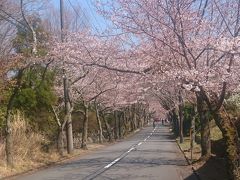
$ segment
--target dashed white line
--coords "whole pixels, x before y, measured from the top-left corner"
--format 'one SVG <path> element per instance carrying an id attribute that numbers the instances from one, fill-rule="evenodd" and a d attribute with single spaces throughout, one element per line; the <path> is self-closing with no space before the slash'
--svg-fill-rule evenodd
<path id="1" fill-rule="evenodd" d="M 134 148 L 133 146 L 130 150 L 129 148 L 130 151 L 134 150 Z"/>
<path id="2" fill-rule="evenodd" d="M 143 142 L 147 141 L 148 137 L 149 139 L 150 137 L 156 129 L 156 128 L 152 131 L 151 135 L 150 135 L 142 141 L 140 142 L 138 142 L 138 144 L 133 145 L 130 149 L 121 155 L 116 159 L 110 163 L 105 166 L 94 173 L 84 178 L 84 180 L 91 180 L 98 176 L 100 174 L 104 172 L 109 168 L 125 157 L 129 153 L 136 148 L 138 148 L 135 146 L 140 146 Z"/>
<path id="3" fill-rule="evenodd" d="M 108 168 L 115 164 L 116 163 L 121 159 L 119 158 L 116 159 L 112 162 L 104 167 L 104 168 Z"/>
<path id="4" fill-rule="evenodd" d="M 130 148 L 127 152 L 128 153 L 132 151 L 133 149 L 134 151 L 134 147 Z"/>
<path id="5" fill-rule="evenodd" d="M 104 167 L 105 169 L 108 168 L 112 166 L 112 163 L 109 164 Z"/>
<path id="6" fill-rule="evenodd" d="M 120 160 L 121 158 L 120 157 L 116 159 L 104 167 L 105 169 L 109 168 Z M 144 142 L 148 140 L 146 139 L 149 139 L 152 135 L 156 128 L 155 128 L 149 136 L 143 140 Z M 125 154 L 124 156 L 129 153 L 133 150 L 135 149 L 135 147 L 131 147 Z M 140 146 L 143 142 L 140 142 L 136 145 Z"/>

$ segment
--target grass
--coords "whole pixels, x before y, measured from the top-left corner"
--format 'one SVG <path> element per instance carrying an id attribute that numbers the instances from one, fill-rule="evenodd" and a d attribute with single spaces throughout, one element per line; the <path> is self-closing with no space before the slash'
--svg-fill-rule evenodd
<path id="1" fill-rule="evenodd" d="M 186 157 L 187 157 L 190 162 L 193 162 L 198 160 L 201 156 L 201 148 L 199 144 L 195 143 L 194 143 L 192 151 L 192 160 L 191 157 L 191 150 L 190 139 L 189 137 L 185 137 L 184 140 L 183 144 L 182 142 L 181 144 L 179 139 L 178 137 L 177 141 L 180 147 L 184 153 Z"/>
<path id="2" fill-rule="evenodd" d="M 70 155 L 65 153 L 64 156 L 60 156 L 55 147 L 50 147 L 47 152 L 42 149 L 44 144 L 49 144 L 49 142 L 45 136 L 41 134 L 33 132 L 27 122 L 24 116 L 19 111 L 13 116 L 12 131 L 13 143 L 14 165 L 14 169 L 7 168 L 6 163 L 5 146 L 4 141 L 0 139 L 0 178 L 11 176 L 33 170 L 39 169 L 70 160 L 77 157 L 87 154 L 95 150 L 106 146 L 110 144 L 106 142 L 102 144 L 90 143 L 88 145 L 88 150 L 75 149 L 73 154 Z M 127 135 L 126 137 L 130 137 L 138 131 L 136 131 Z"/>
<path id="3" fill-rule="evenodd" d="M 185 154 L 186 157 L 190 160 L 191 160 L 191 152 L 190 141 L 190 137 L 184 137 L 184 142 L 182 143 L 181 144 L 179 138 L 177 138 L 177 141 L 180 147 Z M 220 129 L 215 125 L 214 121 L 211 121 L 210 125 L 211 129 L 210 132 L 211 137 L 211 141 L 214 142 L 221 140 L 223 138 Z M 193 157 L 192 162 L 194 162 L 200 159 L 201 155 L 201 149 L 200 142 L 196 143 L 194 143 L 193 148 Z M 197 139 L 200 139 L 200 134 L 197 134 Z"/>
<path id="4" fill-rule="evenodd" d="M 208 180 L 214 179 L 221 180 L 225 180 L 229 179 L 228 176 L 226 168 L 226 161 L 224 157 L 224 147 L 222 141 L 222 134 L 218 127 L 213 123 L 215 122 L 211 122 L 210 126 L 211 128 L 211 133 L 212 153 L 212 157 L 208 160 L 200 159 L 201 157 L 201 148 L 200 144 L 194 144 L 193 153 L 193 161 L 192 159 L 193 164 L 192 164 L 194 168 L 197 172 L 200 175 L 201 179 Z M 177 139 L 177 141 L 180 147 L 189 161 L 190 163 L 191 161 L 190 143 L 190 139 L 189 137 L 185 137 L 184 139 L 184 143 L 179 144 L 179 139 Z"/>
<path id="5" fill-rule="evenodd" d="M 216 141 L 222 139 L 223 137 L 221 132 L 217 126 L 213 126 L 211 129 L 211 140 Z"/>
<path id="6" fill-rule="evenodd" d="M 27 171 L 37 169 L 41 167 L 49 165 L 79 156 L 90 152 L 101 147 L 105 146 L 106 144 L 101 145 L 99 144 L 88 144 L 88 151 L 80 149 L 75 149 L 74 153 L 70 155 L 64 153 L 64 156 L 60 156 L 55 147 L 51 147 L 47 152 L 42 149 L 44 144 L 49 144 L 49 142 L 45 136 L 41 134 L 32 131 L 25 118 L 19 111 L 13 117 L 13 121 L 11 124 L 12 132 L 13 146 L 12 150 L 13 154 L 14 168 L 8 168 L 6 164 L 5 144 L 4 140 L 0 141 L 0 178 L 1 178 L 21 173 Z"/>

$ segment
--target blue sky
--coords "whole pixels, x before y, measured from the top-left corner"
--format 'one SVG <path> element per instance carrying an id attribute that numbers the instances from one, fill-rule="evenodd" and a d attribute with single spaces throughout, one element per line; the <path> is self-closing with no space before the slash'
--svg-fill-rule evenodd
<path id="1" fill-rule="evenodd" d="M 95 8 L 93 4 L 94 4 L 94 0 L 63 0 L 64 4 L 64 6 L 67 6 L 71 8 L 71 7 L 70 3 L 74 5 L 81 6 L 81 8 L 84 12 L 84 13 L 88 18 L 92 27 L 94 32 L 98 31 L 101 32 L 105 29 L 107 25 L 107 21 L 101 16 L 97 13 Z M 55 6 L 59 8 L 59 4 L 60 0 L 52 0 Z"/>

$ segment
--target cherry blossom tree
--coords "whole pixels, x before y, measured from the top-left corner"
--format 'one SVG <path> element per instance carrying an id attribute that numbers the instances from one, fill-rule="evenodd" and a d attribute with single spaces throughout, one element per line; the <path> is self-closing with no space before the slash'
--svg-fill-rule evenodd
<path id="1" fill-rule="evenodd" d="M 238 168 L 237 163 L 239 160 L 238 137 L 237 132 L 234 126 L 224 110 L 223 104 L 226 94 L 236 87 L 239 79 L 238 75 L 239 65 L 236 59 L 239 54 L 237 45 L 239 32 L 239 1 L 190 1 L 186 0 L 176 1 L 159 1 L 153 0 L 149 1 L 129 0 L 131 1 L 119 0 L 117 1 L 104 1 L 101 5 L 106 5 L 111 8 L 100 8 L 100 11 L 116 25 L 122 32 L 133 34 L 138 39 L 139 43 L 146 47 L 143 52 L 150 57 L 154 57 L 150 65 L 156 65 L 153 73 L 159 73 L 159 76 L 166 76 L 166 80 L 171 79 L 175 79 L 189 90 L 194 91 L 198 100 L 198 113 L 200 114 L 201 120 L 204 131 L 208 131 L 208 120 L 203 116 L 202 103 L 213 115 L 216 123 L 221 130 L 228 149 L 227 153 L 229 161 L 229 167 L 234 179 L 238 178 Z M 206 144 L 202 147 L 208 151 L 202 152 L 207 158 L 210 154 L 209 147 L 209 141 L 205 140 Z M 204 134 L 202 138 L 208 138 Z"/>
<path id="2" fill-rule="evenodd" d="M 66 41 L 62 43 L 57 43 L 53 46 L 52 55 L 57 59 L 54 63 L 61 65 L 61 57 L 65 57 L 64 68 L 68 75 L 69 79 L 71 79 L 71 88 L 73 99 L 80 99 L 84 102 L 85 110 L 87 110 L 90 102 L 94 100 L 98 103 L 100 102 L 102 106 L 111 107 L 114 109 L 120 109 L 129 105 L 134 104 L 143 98 L 143 91 L 139 88 L 143 85 L 142 80 L 144 72 L 147 67 L 146 64 L 133 56 L 134 51 L 128 51 L 126 54 L 126 49 L 122 47 L 118 37 L 111 38 L 107 39 L 98 37 L 93 35 L 87 31 L 79 33 L 73 33 L 66 37 Z M 84 124 L 84 129 L 82 147 L 86 147 L 87 131 L 87 117 L 85 117 Z M 81 73 L 80 69 L 87 72 L 86 76 L 79 79 Z M 132 123 L 137 127 L 136 122 Z M 87 112 L 84 113 L 86 116 Z"/>

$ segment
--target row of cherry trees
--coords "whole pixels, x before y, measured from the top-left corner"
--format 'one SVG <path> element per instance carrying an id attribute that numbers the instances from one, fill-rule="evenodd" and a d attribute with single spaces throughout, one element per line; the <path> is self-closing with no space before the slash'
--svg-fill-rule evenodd
<path id="1" fill-rule="evenodd" d="M 60 96 L 64 94 L 63 100 L 65 104 L 65 107 L 69 106 L 65 111 L 65 120 L 63 124 L 67 124 L 68 133 L 72 134 L 71 125 L 71 114 L 74 109 L 74 105 L 81 101 L 85 110 L 81 113 L 85 115 L 83 123 L 84 129 L 82 135 L 82 142 L 81 147 L 86 149 L 88 120 L 87 113 L 89 106 L 93 104 L 96 112 L 99 129 L 99 141 L 102 142 L 102 131 L 100 117 L 101 114 L 109 136 L 109 140 L 112 140 L 111 128 L 104 117 L 104 111 L 114 111 L 115 122 L 114 129 L 114 134 L 115 138 L 122 137 L 123 133 L 120 125 L 124 123 L 125 131 L 129 122 L 128 128 L 129 127 L 131 131 L 143 126 L 149 119 L 149 114 L 147 106 L 140 104 L 145 104 L 143 95 L 144 93 L 140 87 L 142 84 L 142 73 L 135 61 L 127 58 L 126 59 L 125 48 L 121 46 L 119 37 L 109 38 L 100 38 L 87 31 L 83 31 L 79 33 L 66 33 L 65 38 L 63 42 L 55 42 L 52 46 L 51 56 L 54 60 L 53 66 L 63 70 L 63 74 L 59 74 L 60 83 L 63 76 L 65 85 L 58 83 L 59 86 L 56 86 L 56 90 Z M 73 146 L 72 137 L 68 135 L 69 139 L 68 140 L 68 151 L 70 154 L 73 150 Z M 139 113 L 137 109 L 142 109 Z M 121 121 L 117 120 L 121 117 Z"/>
<path id="2" fill-rule="evenodd" d="M 200 1 L 182 0 L 161 1 L 153 0 L 149 1 L 131 0 L 128 1 L 122 0 L 116 1 L 108 1 L 98 4 L 99 11 L 113 22 L 120 31 L 124 33 L 130 34 L 135 38 L 138 46 L 136 51 L 141 55 L 141 60 L 145 61 L 151 69 L 145 74 L 151 76 L 150 81 L 157 81 L 159 84 L 173 82 L 178 85 L 179 97 L 181 97 L 181 88 L 191 92 L 196 95 L 195 96 L 198 113 L 201 119 L 202 133 L 202 155 L 208 157 L 210 156 L 209 125 L 209 120 L 205 115 L 207 111 L 210 111 L 216 123 L 222 132 L 227 148 L 227 153 L 229 168 L 233 179 L 239 179 L 239 146 L 237 130 L 225 110 L 223 105 L 227 95 L 229 95 L 238 90 L 239 84 L 239 33 L 240 29 L 239 18 L 240 2 L 237 0 L 224 1 L 226 0 L 215 1 L 199 0 Z M 179 107 L 179 114 L 181 120 L 181 105 Z M 179 98 L 178 105 L 183 99 Z"/>
<path id="3" fill-rule="evenodd" d="M 87 150 L 89 112 L 94 106 L 98 128 L 99 143 L 103 142 L 103 127 L 105 127 L 109 141 L 120 138 L 142 126 L 148 122 L 150 118 L 149 102 L 144 101 L 144 95 L 145 89 L 139 87 L 144 84 L 142 74 L 146 67 L 144 63 L 139 60 L 133 61 L 135 51 L 130 51 L 126 53 L 126 49 L 121 43 L 121 37 L 105 38 L 101 38 L 92 34 L 88 28 L 81 29 L 81 32 L 75 32 L 65 26 L 62 30 L 63 36 L 61 41 L 54 31 L 50 31 L 55 24 L 49 21 L 38 18 L 34 15 L 39 9 L 28 12 L 33 7 L 41 7 L 44 3 L 36 5 L 37 1 L 27 1 L 21 0 L 18 2 L 11 1 L 5 2 L 1 2 L 1 13 L 2 21 L 11 25 L 14 33 L 11 37 L 14 43 L 8 40 L 9 46 L 9 51 L 1 55 L 1 75 L 3 81 L 1 85 L 5 90 L 9 89 L 10 95 L 7 101 L 7 107 L 5 119 L 6 127 L 6 151 L 7 163 L 10 167 L 14 166 L 12 147 L 13 146 L 11 124 L 15 107 L 16 99 L 22 91 L 26 74 L 36 67 L 41 67 L 45 70 L 40 75 L 42 78 L 39 85 L 34 84 L 30 78 L 30 88 L 35 89 L 39 88 L 45 78 L 48 71 L 54 72 L 55 76 L 54 87 L 58 100 L 47 106 L 52 112 L 58 126 L 58 147 L 60 154 L 64 154 L 64 135 L 66 132 L 67 152 L 71 154 L 74 151 L 73 138 L 72 116 L 74 112 L 80 112 L 83 117 L 83 127 L 81 141 L 81 147 Z M 113 116 L 114 122 L 110 124 L 108 120 L 109 116 Z"/>
<path id="4" fill-rule="evenodd" d="M 128 1 L 121 0 L 117 1 L 108 1 L 97 4 L 99 11 L 116 26 L 118 35 L 100 38 L 87 31 L 79 33 L 68 34 L 64 43 L 56 43 L 52 51 L 52 56 L 59 60 L 58 64 L 63 64 L 67 77 L 71 77 L 72 70 L 77 81 L 73 80 L 74 84 L 71 89 L 86 101 L 96 96 L 104 102 L 104 95 L 115 99 L 108 100 L 114 108 L 120 105 L 148 99 L 148 95 L 154 95 L 168 112 L 177 107 L 179 111 L 180 127 L 182 126 L 183 112 L 183 91 L 190 91 L 186 96 L 195 102 L 201 122 L 201 136 L 202 156 L 208 159 L 211 154 L 209 120 L 205 113 L 209 111 L 222 132 L 226 145 L 229 168 L 234 180 L 239 178 L 239 146 L 237 130 L 225 110 L 223 105 L 226 96 L 238 90 L 239 82 L 238 70 L 240 65 L 237 59 L 239 55 L 238 45 L 239 37 L 239 13 L 240 5 L 239 1 L 191 1 L 187 0 L 175 1 L 142 1 L 134 0 Z M 97 86 L 110 80 L 109 85 L 96 93 L 91 85 Z M 110 88 L 117 89 L 110 92 L 110 97 L 107 93 L 101 93 Z M 100 83 L 93 83 L 95 77 L 100 79 Z M 79 77 L 84 77 L 80 82 Z M 79 70 L 80 75 L 76 74 Z M 182 133 L 180 136 L 182 142 Z"/>

